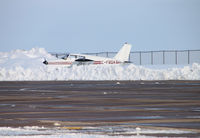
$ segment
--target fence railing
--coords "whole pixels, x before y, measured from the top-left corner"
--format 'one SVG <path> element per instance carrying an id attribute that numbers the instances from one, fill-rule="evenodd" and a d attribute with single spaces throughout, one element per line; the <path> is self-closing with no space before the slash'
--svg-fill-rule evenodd
<path id="1" fill-rule="evenodd" d="M 128 60 L 135 64 L 140 65 L 153 65 L 170 64 L 180 64 L 178 65 L 185 64 L 191 64 L 195 62 L 200 63 L 200 50 L 164 50 L 160 51 L 141 51 L 131 52 Z M 109 57 L 109 58 L 113 57 L 118 53 L 116 52 L 101 52 L 97 53 L 83 53 L 85 54 L 99 56 L 105 57 Z M 50 53 L 53 55 L 59 57 L 65 56 L 67 54 L 63 53 Z"/>

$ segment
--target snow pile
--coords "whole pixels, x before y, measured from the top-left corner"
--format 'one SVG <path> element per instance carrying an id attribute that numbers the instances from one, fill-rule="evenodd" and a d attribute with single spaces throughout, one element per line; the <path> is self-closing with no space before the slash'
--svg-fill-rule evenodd
<path id="1" fill-rule="evenodd" d="M 68 138 L 92 138 L 136 138 L 151 138 L 151 136 L 145 136 L 145 134 L 190 134 L 195 132 L 190 131 L 186 131 L 175 129 L 160 130 L 156 129 L 142 129 L 138 130 L 134 128 L 127 128 L 125 133 L 120 133 L 120 131 L 116 132 L 112 132 L 111 135 L 106 135 L 105 133 L 101 132 L 93 133 L 89 133 L 82 131 L 82 133 L 81 133 L 77 131 L 73 131 L 64 129 L 56 128 L 49 128 L 33 126 L 34 127 L 24 127 L 18 128 L 4 127 L 0 127 L 0 137 L 8 138 L 13 137 L 18 138 L 16 137 L 22 138 L 20 137 L 25 137 L 44 138 L 42 137 L 55 138 L 59 137 Z"/>
<path id="2" fill-rule="evenodd" d="M 0 81 L 9 80 L 200 80 L 200 63 L 193 63 L 192 65 L 182 66 L 183 67 L 177 66 L 171 67 L 169 68 L 159 69 L 137 66 L 133 64 L 119 65 L 84 65 L 80 66 L 74 65 L 71 67 L 63 66 L 43 65 L 44 58 L 49 60 L 57 58 L 52 56 L 42 48 L 33 48 L 28 51 L 20 50 L 16 50 L 9 52 L 0 52 Z"/>
<path id="3" fill-rule="evenodd" d="M 28 51 L 22 50 L 14 50 L 10 52 L 0 52 L 0 68 L 3 69 L 12 69 L 14 71 L 15 68 L 20 68 L 20 67 L 25 69 L 30 68 L 34 68 L 32 69 L 42 66 L 42 62 L 44 61 L 44 58 L 54 59 L 56 58 L 47 53 L 44 48 L 32 48 L 32 49 Z"/>
<path id="4" fill-rule="evenodd" d="M 49 137 L 47 138 L 56 138 L 60 137 L 65 138 L 78 138 L 76 137 L 85 138 L 132 138 L 135 136 L 111 136 L 100 134 L 87 134 L 75 132 L 71 132 L 68 130 L 54 129 L 50 129 L 42 127 L 38 127 L 36 126 L 34 127 L 30 127 L 18 128 L 4 127 L 0 127 L 0 137 L 3 136 L 4 138 L 8 138 L 15 137 L 15 138 L 20 137 L 18 138 L 25 137 L 43 138 Z M 145 137 L 146 136 L 141 136 L 141 138 Z"/>

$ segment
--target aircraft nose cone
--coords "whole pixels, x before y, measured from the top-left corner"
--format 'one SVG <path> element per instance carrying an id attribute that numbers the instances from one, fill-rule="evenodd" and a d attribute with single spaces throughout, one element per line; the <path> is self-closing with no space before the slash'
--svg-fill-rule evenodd
<path id="1" fill-rule="evenodd" d="M 47 60 L 44 60 L 43 62 L 46 66 L 48 64 Z"/>

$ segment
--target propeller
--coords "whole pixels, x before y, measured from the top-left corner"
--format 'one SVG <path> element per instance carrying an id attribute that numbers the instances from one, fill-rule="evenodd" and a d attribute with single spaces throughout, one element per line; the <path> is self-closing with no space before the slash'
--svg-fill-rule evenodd
<path id="1" fill-rule="evenodd" d="M 48 64 L 47 59 L 46 61 L 45 57 L 43 62 L 46 66 Z"/>

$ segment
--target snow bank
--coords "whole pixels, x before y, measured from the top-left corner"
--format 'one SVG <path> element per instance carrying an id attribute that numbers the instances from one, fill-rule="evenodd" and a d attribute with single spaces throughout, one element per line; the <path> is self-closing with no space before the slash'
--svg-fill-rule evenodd
<path id="1" fill-rule="evenodd" d="M 45 65 L 43 64 L 44 58 L 49 59 L 56 59 L 52 56 L 42 48 L 33 48 L 29 51 L 21 50 L 16 50 L 9 52 L 0 52 L 0 81 L 8 80 L 6 81 L 17 80 L 200 80 L 200 63 L 193 63 L 192 65 L 188 65 L 180 67 L 181 66 L 175 66 L 168 68 L 160 69 L 152 68 L 137 66 L 133 64 L 119 65 L 90 65 L 80 66 L 74 65 L 71 67 L 61 66 Z"/>
<path id="2" fill-rule="evenodd" d="M 24 127 L 18 128 L 4 127 L 0 127 L 0 137 L 9 138 L 13 137 L 18 138 L 25 137 L 44 138 L 48 137 L 49 138 L 56 138 L 60 137 L 65 138 L 154 138 L 150 136 L 145 136 L 145 134 L 190 134 L 195 132 L 190 131 L 186 131 L 175 129 L 160 130 L 156 129 L 142 129 L 138 130 L 134 128 L 127 128 L 125 129 L 121 128 L 121 131 L 109 133 L 112 135 L 107 135 L 104 133 L 99 131 L 99 132 L 88 133 L 87 130 L 81 133 L 77 131 L 66 130 L 57 128 L 49 128 L 33 126 L 34 127 Z"/>
<path id="3" fill-rule="evenodd" d="M 31 138 L 47 138 L 45 137 L 52 138 L 87 138 L 132 138 L 135 136 L 112 136 L 96 134 L 88 134 L 80 133 L 76 132 L 76 133 L 65 130 L 55 129 L 51 129 L 35 127 L 16 128 L 15 128 L 7 127 L 0 127 L 0 137 L 3 136 L 5 138 L 13 138 L 11 137 L 19 138 L 25 137 L 24 138 L 30 137 Z M 145 137 L 146 136 L 141 136 L 141 138 Z"/>

